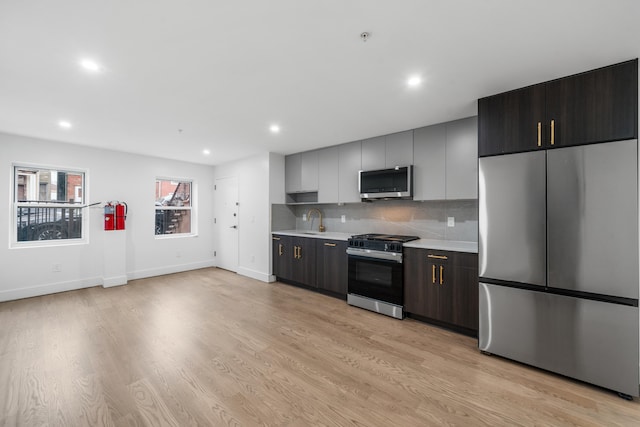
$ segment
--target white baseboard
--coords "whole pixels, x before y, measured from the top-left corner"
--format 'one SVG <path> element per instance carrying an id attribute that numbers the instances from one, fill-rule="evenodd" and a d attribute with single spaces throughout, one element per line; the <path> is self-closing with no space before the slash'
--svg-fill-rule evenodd
<path id="1" fill-rule="evenodd" d="M 128 281 L 126 274 L 121 276 L 116 276 L 108 278 L 103 278 L 103 287 L 105 288 L 117 286 L 125 285 L 129 282 Z"/>
<path id="2" fill-rule="evenodd" d="M 209 261 L 197 262 L 185 264 L 175 265 L 152 269 L 138 271 L 129 273 L 125 275 L 106 278 L 100 277 L 95 277 L 55 283 L 39 285 L 23 288 L 0 291 L 0 302 L 40 296 L 102 285 L 105 288 L 127 284 L 128 280 L 132 280 L 157 276 L 176 273 L 203 268 L 213 267 L 215 263 L 211 260 Z"/>
<path id="3" fill-rule="evenodd" d="M 0 291 L 0 302 L 4 301 L 8 301 L 39 296 L 74 290 L 86 288 L 100 285 L 104 281 L 99 277 L 98 277 L 62 282 L 40 285 L 24 288 Z"/>
<path id="4" fill-rule="evenodd" d="M 252 278 L 261 281 L 266 282 L 270 282 L 274 280 L 270 280 L 271 275 L 258 271 L 249 269 L 247 268 L 239 267 L 237 273 L 238 274 Z"/>
<path id="5" fill-rule="evenodd" d="M 132 280 L 141 279 L 151 277 L 182 272 L 204 268 L 214 267 L 214 263 L 212 259 L 207 261 L 196 262 L 185 264 L 174 265 L 157 268 L 136 271 L 127 273 L 127 279 Z"/>

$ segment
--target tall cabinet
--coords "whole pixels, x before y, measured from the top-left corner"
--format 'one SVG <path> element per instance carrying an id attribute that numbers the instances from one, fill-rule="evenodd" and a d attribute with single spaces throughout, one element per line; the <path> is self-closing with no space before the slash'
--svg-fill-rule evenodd
<path id="1" fill-rule="evenodd" d="M 638 113 L 637 105 L 638 85 L 637 59 L 563 78 L 483 98 L 478 100 L 479 127 L 478 134 L 478 155 L 483 156 L 496 155 L 566 146 L 636 138 Z"/>

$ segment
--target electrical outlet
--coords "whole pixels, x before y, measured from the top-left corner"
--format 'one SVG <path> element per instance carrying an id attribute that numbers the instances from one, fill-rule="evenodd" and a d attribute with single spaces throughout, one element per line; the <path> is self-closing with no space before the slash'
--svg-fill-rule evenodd
<path id="1" fill-rule="evenodd" d="M 307 220 L 307 214 L 303 214 L 302 219 L 302 220 L 306 222 Z"/>
<path id="2" fill-rule="evenodd" d="M 455 225 L 455 218 L 453 217 L 448 217 L 447 220 L 447 226 L 450 227 L 454 227 Z"/>
<path id="3" fill-rule="evenodd" d="M 61 272 L 61 264 L 57 263 L 53 263 L 55 264 L 52 264 L 52 272 Z"/>
<path id="4" fill-rule="evenodd" d="M 341 223 L 346 223 L 346 215 L 341 215 Z"/>

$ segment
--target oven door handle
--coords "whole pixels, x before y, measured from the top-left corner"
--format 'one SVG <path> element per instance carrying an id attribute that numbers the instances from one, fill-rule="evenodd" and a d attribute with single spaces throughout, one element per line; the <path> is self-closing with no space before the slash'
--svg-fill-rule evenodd
<path id="1" fill-rule="evenodd" d="M 364 260 L 369 260 L 373 259 L 377 260 L 388 261 L 399 263 L 402 263 L 403 253 L 374 251 L 366 249 L 354 248 L 347 248 L 346 252 L 350 258 L 354 258 Z"/>

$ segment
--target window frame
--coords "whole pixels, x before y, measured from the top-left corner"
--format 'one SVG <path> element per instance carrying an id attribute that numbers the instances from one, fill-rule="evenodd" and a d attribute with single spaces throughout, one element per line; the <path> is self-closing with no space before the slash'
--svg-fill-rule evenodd
<path id="1" fill-rule="evenodd" d="M 196 179 L 188 177 L 164 176 L 156 176 L 154 180 L 154 203 L 157 201 L 155 194 L 157 190 L 158 181 L 164 181 L 181 183 L 186 182 L 190 183 L 190 206 L 160 206 L 154 205 L 154 233 L 154 238 L 159 240 L 168 239 L 198 237 L 197 226 L 197 184 Z M 190 231 L 186 233 L 155 234 L 155 223 L 157 212 L 160 210 L 190 210 Z"/>
<path id="2" fill-rule="evenodd" d="M 68 208 L 73 207 L 81 209 L 85 209 L 89 198 L 89 170 L 84 168 L 78 167 L 15 161 L 11 163 L 10 183 L 11 189 L 9 193 L 9 199 L 11 215 L 9 219 L 9 249 L 41 247 L 51 247 L 81 245 L 85 245 L 89 243 L 90 216 L 88 211 L 83 211 L 81 217 L 80 228 L 81 237 L 76 238 L 18 241 L 18 212 L 20 207 L 35 208 Z M 40 201 L 36 202 L 22 202 L 18 201 L 18 169 L 37 171 L 46 170 L 77 174 L 82 176 L 82 203 L 76 204 L 66 203 L 44 202 Z M 40 188 L 37 188 L 38 194 L 40 194 Z"/>

